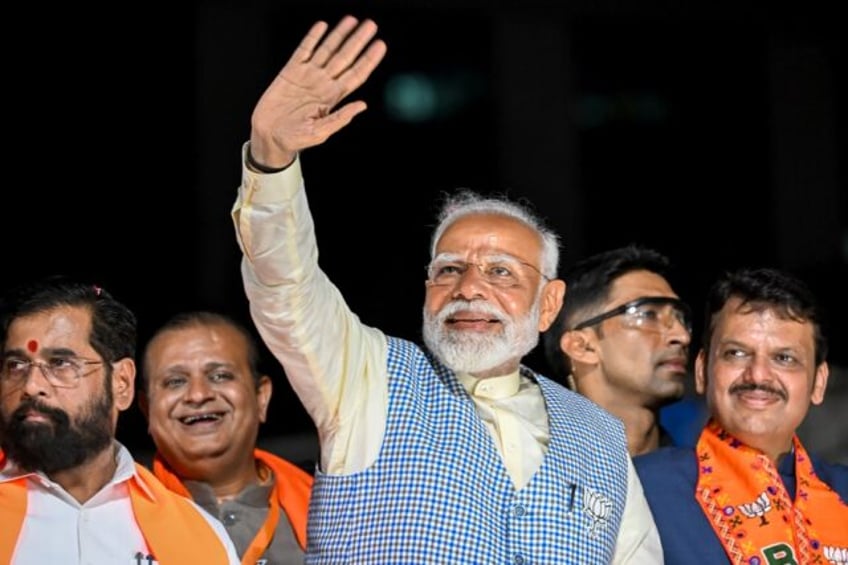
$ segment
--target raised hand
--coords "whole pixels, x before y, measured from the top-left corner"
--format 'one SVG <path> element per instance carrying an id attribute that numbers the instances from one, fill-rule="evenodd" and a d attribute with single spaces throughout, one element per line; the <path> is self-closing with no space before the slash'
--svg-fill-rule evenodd
<path id="1" fill-rule="evenodd" d="M 265 91 L 254 109 L 251 119 L 250 153 L 254 161 L 271 168 L 284 167 L 293 161 L 298 151 L 320 144 L 349 123 L 357 115 L 368 107 L 362 100 L 349 101 L 336 108 L 341 101 L 365 82 L 384 57 L 387 47 L 381 39 L 373 39 L 378 27 L 370 18 L 360 22 L 357 18 L 347 15 L 325 36 L 329 25 L 322 21 L 316 22 L 303 39 L 286 64 Z"/>

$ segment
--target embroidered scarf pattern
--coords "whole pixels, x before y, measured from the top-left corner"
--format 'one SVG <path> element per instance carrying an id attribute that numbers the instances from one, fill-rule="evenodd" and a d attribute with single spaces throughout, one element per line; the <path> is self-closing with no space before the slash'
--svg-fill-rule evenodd
<path id="1" fill-rule="evenodd" d="M 721 429 L 717 423 L 710 420 L 697 441 L 698 477 L 695 496 L 733 565 L 775 565 L 843 563 L 837 556 L 848 554 L 848 507 L 831 488 L 817 477 L 809 457 L 797 436 L 793 437 L 794 456 L 796 473 L 796 498 L 791 500 L 774 463 L 764 453 L 745 445 Z"/>

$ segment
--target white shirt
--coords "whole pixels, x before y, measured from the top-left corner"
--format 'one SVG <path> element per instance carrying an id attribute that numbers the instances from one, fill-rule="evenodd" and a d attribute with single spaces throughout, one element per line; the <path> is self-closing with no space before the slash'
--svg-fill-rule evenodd
<path id="1" fill-rule="evenodd" d="M 118 443 L 117 456 L 117 468 L 112 480 L 90 499 L 82 505 L 62 487 L 41 473 L 25 473 L 9 462 L 0 473 L 0 482 L 15 480 L 23 476 L 27 477 L 27 512 L 14 552 L 13 565 L 53 564 L 58 565 L 148 565 L 149 550 L 133 514 L 127 482 L 136 475 L 134 460 L 128 450 Z M 221 523 L 204 510 L 192 502 L 226 546 L 231 565 L 238 565 L 240 561 L 233 544 Z"/>
<path id="2" fill-rule="evenodd" d="M 254 322 L 270 351 L 282 362 L 290 383 L 316 424 L 321 446 L 321 469 L 328 474 L 351 474 L 365 469 L 376 459 L 385 429 L 388 402 L 387 339 L 380 330 L 364 325 L 348 307 L 341 294 L 317 264 L 318 250 L 298 159 L 281 173 L 260 176 L 243 166 L 242 185 L 232 211 L 238 241 L 243 252 L 242 275 Z M 494 406 L 474 396 L 478 412 L 498 445 L 506 467 L 517 488 L 523 486 L 540 466 L 549 440 L 547 411 L 533 408 L 545 405 L 538 385 L 528 380 L 522 383 L 517 372 L 500 378 L 500 385 L 513 391 Z M 628 494 L 612 564 L 663 564 L 659 535 L 635 469 L 628 458 Z M 462 375 L 460 380 L 469 392 L 474 384 Z M 492 387 L 498 379 L 487 379 Z"/>

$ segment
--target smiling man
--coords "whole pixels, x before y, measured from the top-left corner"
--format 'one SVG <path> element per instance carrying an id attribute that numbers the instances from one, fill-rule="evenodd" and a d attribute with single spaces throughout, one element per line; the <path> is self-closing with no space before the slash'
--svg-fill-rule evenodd
<path id="1" fill-rule="evenodd" d="M 811 405 L 823 402 L 828 376 L 827 347 L 811 292 L 800 280 L 773 268 L 730 272 L 714 284 L 708 296 L 703 343 L 695 362 L 696 390 L 705 395 L 710 415 L 694 450 L 669 447 L 634 458 L 659 529 L 667 565 L 742 563 L 782 564 L 845 563 L 848 550 L 848 466 L 825 463 L 806 451 L 796 433 Z"/>
<path id="2" fill-rule="evenodd" d="M 566 284 L 557 279 L 558 237 L 529 207 L 508 199 L 458 191 L 445 201 L 431 239 L 429 267 L 423 282 L 423 345 L 389 335 L 360 321 L 318 263 L 318 250 L 298 154 L 332 136 L 366 108 L 364 101 L 342 101 L 369 76 L 387 51 L 374 22 L 345 16 L 332 31 L 324 21 L 315 23 L 254 108 L 250 140 L 243 148 L 242 182 L 232 214 L 243 255 L 242 274 L 254 322 L 315 423 L 320 437 L 320 466 L 312 496 L 306 564 L 491 563 L 663 563 L 658 536 L 628 453 L 622 424 L 597 406 L 522 364 L 559 309 Z M 350 237 L 351 252 L 359 257 L 368 280 L 377 287 L 399 283 L 379 252 L 394 235 L 388 232 L 382 240 L 370 242 Z M 355 192 L 365 200 L 378 200 L 368 185 L 351 183 L 342 189 Z"/>
<path id="3" fill-rule="evenodd" d="M 230 318 L 218 313 L 199 311 L 178 314 L 158 329 L 146 346 L 143 359 L 143 388 L 139 404 L 149 423 L 149 430 L 157 449 L 153 463 L 154 474 L 172 490 L 188 496 L 222 521 L 235 544 L 243 565 L 301 565 L 306 541 L 306 518 L 313 477 L 295 465 L 255 447 L 260 425 L 265 421 L 272 390 L 271 378 L 259 372 L 259 352 L 253 337 L 245 327 Z"/>

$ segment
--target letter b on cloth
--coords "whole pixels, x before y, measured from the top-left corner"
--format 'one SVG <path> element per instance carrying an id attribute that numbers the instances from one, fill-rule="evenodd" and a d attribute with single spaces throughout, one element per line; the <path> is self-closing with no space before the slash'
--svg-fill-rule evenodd
<path id="1" fill-rule="evenodd" d="M 781 543 L 761 549 L 766 561 L 770 565 L 798 565 L 793 552 L 792 547 L 784 543 Z"/>

